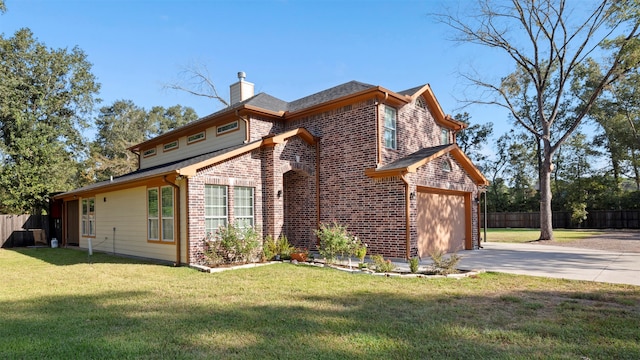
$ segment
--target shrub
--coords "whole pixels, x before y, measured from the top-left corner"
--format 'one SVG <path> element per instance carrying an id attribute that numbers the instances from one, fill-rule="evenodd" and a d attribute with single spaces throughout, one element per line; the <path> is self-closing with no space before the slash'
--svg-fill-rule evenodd
<path id="1" fill-rule="evenodd" d="M 270 235 L 264 238 L 263 249 L 263 253 L 265 260 L 272 260 L 278 254 L 282 259 L 286 259 L 290 258 L 291 253 L 295 251 L 295 247 L 290 244 L 286 236 L 282 235 L 276 240 Z"/>
<path id="2" fill-rule="evenodd" d="M 270 235 L 269 235 L 264 238 L 263 243 L 262 250 L 263 258 L 265 261 L 269 261 L 273 259 L 277 253 L 277 249 L 276 242 L 272 236 Z"/>
<path id="3" fill-rule="evenodd" d="M 391 260 L 385 260 L 383 256 L 381 255 L 373 255 L 372 258 L 374 271 L 377 272 L 390 272 L 394 270 L 396 265 L 392 263 Z"/>
<path id="4" fill-rule="evenodd" d="M 329 263 L 334 263 L 338 254 L 342 256 L 346 253 L 350 253 L 352 246 L 352 238 L 347 231 L 345 226 L 343 226 L 334 221 L 329 224 L 320 224 L 320 229 L 315 231 L 320 240 L 319 252 L 327 261 Z"/>
<path id="5" fill-rule="evenodd" d="M 445 258 L 445 252 L 441 250 L 429 253 L 432 260 L 434 269 L 437 274 L 445 275 L 457 273 L 458 271 L 456 267 L 459 262 L 462 258 L 455 253 Z"/>
<path id="6" fill-rule="evenodd" d="M 414 257 L 409 260 L 409 262 L 410 272 L 414 274 L 418 272 L 419 263 L 419 259 L 418 257 Z"/>
<path id="7" fill-rule="evenodd" d="M 359 263 L 364 263 L 365 258 L 367 253 L 367 245 L 366 243 L 362 243 L 356 236 L 352 244 L 352 250 L 351 252 L 359 259 Z"/>
<path id="8" fill-rule="evenodd" d="M 218 228 L 215 234 L 210 234 L 206 240 L 205 259 L 209 265 L 215 265 L 241 263 L 256 261 L 257 253 L 260 245 L 259 240 L 259 235 L 253 227 L 240 227 L 230 224 L 228 226 Z"/>

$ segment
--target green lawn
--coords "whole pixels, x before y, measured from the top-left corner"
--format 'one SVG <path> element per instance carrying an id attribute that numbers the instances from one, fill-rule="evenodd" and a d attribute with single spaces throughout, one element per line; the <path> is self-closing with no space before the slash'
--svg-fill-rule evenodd
<path id="1" fill-rule="evenodd" d="M 282 264 L 211 274 L 97 254 L 89 264 L 86 252 L 67 249 L 25 249 L 15 251 L 0 249 L 0 359 L 265 359 L 414 359 L 418 358 L 451 359 L 639 359 L 640 353 L 640 287 L 487 273 L 463 279 L 410 279 L 351 274 L 331 269 Z"/>
<path id="2" fill-rule="evenodd" d="M 512 242 L 521 243 L 539 240 L 540 233 L 540 229 L 533 229 L 513 228 L 509 229 L 503 228 L 492 228 L 487 230 L 487 240 L 490 242 Z M 554 241 L 561 242 L 569 242 L 581 239 L 600 234 L 602 234 L 602 232 L 591 230 L 579 230 L 553 229 Z M 481 228 L 481 236 L 484 236 L 483 231 Z"/>

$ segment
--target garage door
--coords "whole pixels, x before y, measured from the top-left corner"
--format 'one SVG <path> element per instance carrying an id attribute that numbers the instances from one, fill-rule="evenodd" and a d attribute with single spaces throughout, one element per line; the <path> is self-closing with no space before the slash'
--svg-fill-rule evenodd
<path id="1" fill-rule="evenodd" d="M 417 218 L 418 234 L 418 251 L 420 257 L 428 257 L 430 253 L 441 250 L 449 253 L 459 251 L 465 249 L 466 225 L 465 194 L 445 194 L 421 191 L 423 192 L 418 192 L 418 214 Z"/>

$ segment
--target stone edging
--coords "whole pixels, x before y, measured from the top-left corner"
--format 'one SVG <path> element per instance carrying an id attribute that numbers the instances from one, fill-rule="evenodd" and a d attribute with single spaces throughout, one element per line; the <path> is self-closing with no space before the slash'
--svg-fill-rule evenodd
<path id="1" fill-rule="evenodd" d="M 202 272 L 217 273 L 230 270 L 243 269 L 264 266 L 286 262 L 289 262 L 295 265 L 300 265 L 320 267 L 328 267 L 337 270 L 355 274 L 391 277 L 418 278 L 448 278 L 459 279 L 471 276 L 475 276 L 485 271 L 483 270 L 472 270 L 461 273 L 445 275 L 432 275 L 417 273 L 400 272 L 382 273 L 357 269 L 351 269 L 340 266 L 327 265 L 323 263 L 309 262 L 299 262 L 295 261 L 274 261 L 262 263 L 254 263 L 232 266 L 211 268 L 206 266 L 194 264 L 188 266 Z"/>

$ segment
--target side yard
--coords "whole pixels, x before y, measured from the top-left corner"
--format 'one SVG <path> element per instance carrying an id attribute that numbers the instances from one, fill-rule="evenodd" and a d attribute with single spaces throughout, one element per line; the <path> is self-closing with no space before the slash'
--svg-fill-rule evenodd
<path id="1" fill-rule="evenodd" d="M 495 359 L 534 358 L 640 358 L 640 287 L 487 273 L 463 279 L 417 279 L 376 277 L 350 274 L 330 269 L 282 264 L 211 274 L 207 274 L 186 268 L 176 268 L 99 254 L 88 257 L 86 252 L 69 249 L 0 250 L 0 314 L 0 358 L 42 358 L 57 359 L 80 358 L 169 358 L 182 359 L 205 358 L 305 358 L 324 359 L 347 358 L 490 358 Z"/>
<path id="2" fill-rule="evenodd" d="M 493 229 L 487 229 L 487 240 L 490 242 L 511 242 L 522 243 L 527 242 L 552 245 L 583 248 L 608 251 L 640 253 L 640 230 L 578 230 L 554 229 L 554 235 L 555 239 L 551 241 L 538 241 L 539 233 L 539 229 L 531 229 L 519 228 L 515 229 L 495 228 Z"/>

